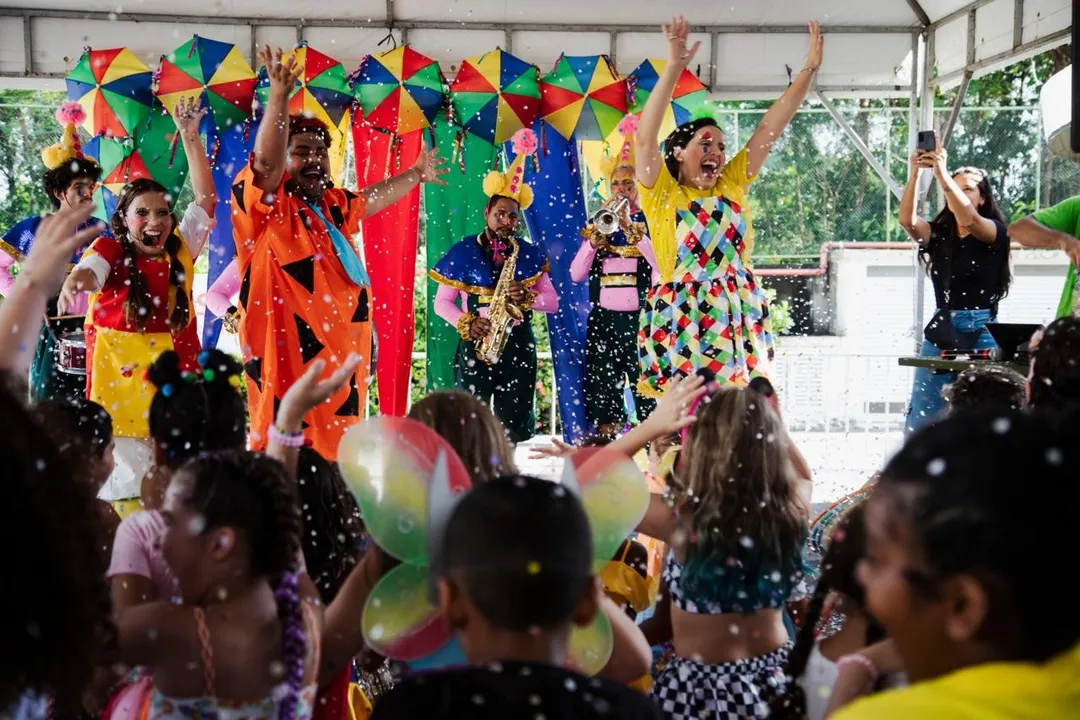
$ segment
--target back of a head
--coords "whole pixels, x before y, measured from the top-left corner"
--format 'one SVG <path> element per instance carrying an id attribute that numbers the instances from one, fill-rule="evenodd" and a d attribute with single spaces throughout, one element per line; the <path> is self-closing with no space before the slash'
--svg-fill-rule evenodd
<path id="1" fill-rule="evenodd" d="M 10 588 L 19 590 L 8 593 L 0 622 L 0 708 L 8 708 L 21 692 L 30 689 L 51 695 L 59 711 L 78 710 L 82 693 L 97 665 L 109 663 L 105 653 L 114 634 L 108 586 L 105 580 L 106 561 L 100 550 L 107 538 L 90 482 L 79 482 L 79 468 L 72 465 L 21 400 L 0 381 L 0 465 L 3 469 L 4 500 L 11 509 L 0 528 L 0 543 L 10 550 L 5 575 Z"/>
<path id="2" fill-rule="evenodd" d="M 335 462 L 328 461 L 312 448 L 304 447 L 299 450 L 297 462 L 297 484 L 305 531 L 302 535 L 303 549 L 308 573 L 321 595 L 324 603 L 329 603 L 336 595 L 347 574 L 356 563 L 359 553 L 357 541 L 364 531 L 358 507 Z"/>
<path id="3" fill-rule="evenodd" d="M 77 444 L 80 452 L 100 457 L 105 453 L 113 439 L 113 425 L 111 416 L 101 405 L 81 396 L 68 398 L 46 399 L 34 405 L 34 413 L 42 422 L 44 426 L 54 431 L 54 437 Z"/>
<path id="4" fill-rule="evenodd" d="M 272 576 L 295 569 L 295 561 L 300 548 L 301 521 L 294 483 L 280 462 L 262 454 L 240 450 L 222 450 L 202 454 L 186 463 L 179 471 L 190 475 L 192 480 L 190 496 L 186 500 L 188 507 L 203 517 L 205 531 L 226 527 L 235 528 L 244 534 L 251 548 L 251 571 L 253 576 Z"/>
<path id="5" fill-rule="evenodd" d="M 1043 661 L 1080 641 L 1080 619 L 1073 613 L 1047 613 L 1047 581 L 1062 574 L 1061 556 L 1054 549 L 1071 547 L 1075 540 L 1073 525 L 1080 500 L 1078 444 L 1062 437 L 1048 418 L 1012 411 L 965 413 L 928 426 L 913 435 L 885 467 L 875 492 L 886 502 L 896 496 L 898 522 L 910 522 L 913 543 L 925 566 L 916 587 L 929 594 L 942 580 L 962 574 L 978 577 L 990 595 L 990 609 L 979 638 L 1012 660 Z"/>
<path id="6" fill-rule="evenodd" d="M 173 350 L 162 353 L 149 368 L 148 377 L 157 389 L 151 404 L 149 418 L 150 433 L 163 456 L 163 462 L 174 470 L 186 461 L 202 452 L 226 449 L 243 449 L 246 444 L 246 409 L 244 401 L 238 390 L 241 380 L 242 367 L 234 358 L 218 350 L 203 350 L 199 357 L 200 368 L 194 373 L 181 372 L 179 356 Z"/>
<path id="7" fill-rule="evenodd" d="M 1037 410 L 1051 412 L 1062 412 L 1073 406 L 1080 406 L 1080 317 L 1066 316 L 1053 321 L 1042 333 L 1032 357 L 1033 368 L 1030 383 L 1030 405 Z"/>
<path id="8" fill-rule="evenodd" d="M 943 393 L 951 413 L 969 411 L 974 409 L 995 410 L 1019 410 L 1025 406 L 1025 378 L 1010 368 L 990 365 L 970 368 L 960 373 L 955 381 L 947 386 Z"/>
<path id="9" fill-rule="evenodd" d="M 592 579 L 592 544 L 589 522 L 580 499 L 560 485 L 541 479 L 521 475 L 476 486 L 460 500 L 446 526 L 439 572 L 451 577 L 459 584 L 478 610 L 492 626 L 512 631 L 526 632 L 531 628 L 554 629 L 571 621 L 575 609 Z"/>
<path id="10" fill-rule="evenodd" d="M 410 408 L 408 417 L 430 428 L 447 441 L 461 459 L 474 484 L 488 482 L 496 478 L 511 475 L 517 472 L 513 450 L 504 427 L 494 413 L 474 395 L 460 391 L 438 391 L 428 395 Z"/>

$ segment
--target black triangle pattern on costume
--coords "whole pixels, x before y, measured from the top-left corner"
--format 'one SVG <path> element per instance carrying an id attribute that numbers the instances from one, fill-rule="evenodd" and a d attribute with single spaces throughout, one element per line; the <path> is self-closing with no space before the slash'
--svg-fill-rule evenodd
<path id="1" fill-rule="evenodd" d="M 359 295 L 357 307 L 351 320 L 352 323 L 363 322 L 369 321 L 369 301 L 367 288 L 362 288 Z"/>
<path id="2" fill-rule="evenodd" d="M 318 339 L 312 328 L 298 315 L 294 315 L 294 319 L 296 324 L 301 353 L 303 362 L 306 364 L 316 357 L 325 347 Z"/>
<path id="3" fill-rule="evenodd" d="M 236 202 L 237 206 L 241 212 L 246 213 L 246 209 L 244 201 L 244 194 L 246 181 L 242 180 L 232 185 L 232 191 L 234 199 Z"/>
<path id="4" fill-rule="evenodd" d="M 281 401 L 277 396 L 274 396 L 273 407 L 274 405 L 274 417 L 277 418 L 280 405 Z M 301 430 L 306 430 L 310 425 L 306 421 L 302 421 Z"/>
<path id="5" fill-rule="evenodd" d="M 260 391 L 262 391 L 261 373 L 262 359 L 257 357 L 251 359 L 244 365 L 244 369 L 249 378 L 254 382 Z"/>
<path id="6" fill-rule="evenodd" d="M 298 216 L 302 224 L 306 229 L 310 231 L 311 227 L 311 223 L 307 213 L 301 208 L 297 210 Z"/>
<path id="7" fill-rule="evenodd" d="M 304 259 L 283 265 L 282 269 L 301 285 L 309 294 L 314 292 L 314 255 Z"/>
<path id="8" fill-rule="evenodd" d="M 250 289 L 250 278 L 251 268 L 250 263 L 243 276 L 240 289 L 238 295 L 238 301 L 241 307 L 247 310 L 247 306 Z"/>
<path id="9" fill-rule="evenodd" d="M 330 205 L 329 210 L 331 218 L 334 223 L 339 230 L 344 226 L 344 215 L 340 207 L 336 205 Z"/>
<path id="10" fill-rule="evenodd" d="M 355 417 L 360 415 L 360 398 L 356 383 L 355 373 L 350 379 L 350 392 L 345 402 L 335 412 L 335 416 L 348 417 Z"/>

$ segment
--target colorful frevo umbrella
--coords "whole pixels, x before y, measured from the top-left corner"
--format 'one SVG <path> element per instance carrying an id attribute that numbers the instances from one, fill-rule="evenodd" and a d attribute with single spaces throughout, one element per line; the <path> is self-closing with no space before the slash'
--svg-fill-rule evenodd
<path id="1" fill-rule="evenodd" d="M 159 106 L 152 111 L 148 121 L 136 132 L 134 146 L 150 177 L 165 186 L 174 201 L 179 197 L 188 173 L 188 161 L 182 149 L 177 149 L 179 142 L 178 132 L 172 116 Z"/>
<path id="2" fill-rule="evenodd" d="M 353 92 L 367 122 L 392 135 L 402 136 L 414 131 L 430 127 L 446 99 L 446 82 L 436 61 L 415 51 L 408 44 L 383 53 L 365 57 L 352 79 Z"/>
<path id="3" fill-rule="evenodd" d="M 209 111 L 202 121 L 201 131 L 208 132 L 213 128 L 219 133 L 245 122 L 250 115 L 257 78 L 251 67 L 235 45 L 196 36 L 163 58 L 156 73 L 155 93 L 170 114 L 180 100 L 195 96 L 199 97 L 201 106 L 208 107 Z"/>
<path id="4" fill-rule="evenodd" d="M 464 60 L 450 88 L 452 109 L 458 122 L 470 132 L 493 143 L 505 143 L 518 130 L 532 126 L 539 115 L 541 104 L 537 67 L 499 49 L 484 54 Z"/>
<path id="5" fill-rule="evenodd" d="M 628 106 L 626 81 L 618 76 L 607 56 L 563 56 L 559 58 L 554 67 L 541 81 L 542 103 L 541 113 L 544 120 L 567 140 L 573 135 L 579 140 L 601 140 L 609 136 L 627 112 Z"/>
<path id="6" fill-rule="evenodd" d="M 153 101 L 152 76 L 148 67 L 125 47 L 103 50 L 86 50 L 65 80 L 68 98 L 79 102 L 86 111 L 85 130 L 92 136 L 103 134 L 112 137 L 131 137 L 137 126 L 147 119 Z"/>
<path id="7" fill-rule="evenodd" d="M 704 85 L 689 70 L 684 69 L 672 94 L 672 100 L 665 114 L 661 127 L 661 136 L 665 136 L 677 126 L 689 121 L 693 113 L 707 103 L 707 92 Z M 627 77 L 632 93 L 632 102 L 631 113 L 640 113 L 666 65 L 666 60 L 646 59 Z"/>
<path id="8" fill-rule="evenodd" d="M 303 114 L 319 119 L 331 128 L 341 132 L 344 118 L 353 103 L 353 95 L 344 69 L 340 62 L 302 43 L 292 53 L 304 69 L 290 97 L 288 111 L 290 115 Z M 259 104 L 264 107 L 268 98 L 270 84 L 266 69 L 259 70 L 256 94 Z"/>

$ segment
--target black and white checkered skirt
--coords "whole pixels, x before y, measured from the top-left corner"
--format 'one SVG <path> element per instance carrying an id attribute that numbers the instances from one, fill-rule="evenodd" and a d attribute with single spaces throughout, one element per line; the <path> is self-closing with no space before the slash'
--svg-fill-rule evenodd
<path id="1" fill-rule="evenodd" d="M 787 683 L 783 672 L 791 645 L 785 645 L 769 654 L 722 664 L 706 664 L 674 655 L 654 679 L 651 694 L 668 720 L 729 720 L 767 717 L 769 700 L 783 692 Z"/>

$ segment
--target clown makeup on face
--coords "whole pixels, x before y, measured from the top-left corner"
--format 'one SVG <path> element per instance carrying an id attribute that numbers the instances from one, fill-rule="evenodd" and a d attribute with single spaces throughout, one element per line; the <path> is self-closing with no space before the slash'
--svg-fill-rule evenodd
<path id="1" fill-rule="evenodd" d="M 629 166 L 621 166 L 614 170 L 610 179 L 612 197 L 626 198 L 634 209 L 638 207 L 638 191 L 636 181 L 636 177 L 634 168 Z"/>
<path id="2" fill-rule="evenodd" d="M 77 207 L 88 204 L 93 202 L 93 195 L 97 187 L 97 182 L 90 178 L 82 177 L 73 181 L 62 193 L 58 192 L 54 193 L 61 207 Z"/>
<path id="3" fill-rule="evenodd" d="M 711 189 L 716 183 L 727 160 L 723 133 L 716 126 L 707 126 L 698 130 L 685 147 L 675 148 L 674 153 L 680 168 L 679 182 L 704 190 Z"/>
<path id="4" fill-rule="evenodd" d="M 488 232 L 502 238 L 511 237 L 517 233 L 520 221 L 520 212 L 518 203 L 510 198 L 496 196 L 485 211 L 485 216 Z"/>
<path id="5" fill-rule="evenodd" d="M 122 214 L 128 235 L 138 253 L 151 258 L 160 257 L 165 251 L 165 245 L 174 228 L 172 212 L 166 194 L 149 190 L 134 197 Z"/>

